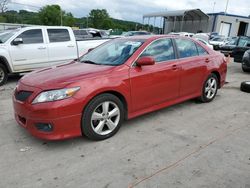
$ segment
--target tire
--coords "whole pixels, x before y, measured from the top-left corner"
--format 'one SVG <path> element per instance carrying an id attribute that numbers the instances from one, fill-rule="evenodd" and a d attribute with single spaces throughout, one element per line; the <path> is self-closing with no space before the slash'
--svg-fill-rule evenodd
<path id="1" fill-rule="evenodd" d="M 242 82 L 241 85 L 240 90 L 244 92 L 250 93 L 250 81 L 244 81 L 246 82 Z"/>
<path id="2" fill-rule="evenodd" d="M 0 86 L 4 85 L 6 82 L 8 78 L 8 73 L 6 67 L 4 65 L 0 64 Z"/>
<path id="3" fill-rule="evenodd" d="M 245 68 L 242 64 L 242 71 L 245 72 L 250 72 L 250 68 Z"/>
<path id="4" fill-rule="evenodd" d="M 119 98 L 111 94 L 102 94 L 92 99 L 86 107 L 83 113 L 81 126 L 83 135 L 87 136 L 89 139 L 94 140 L 103 140 L 111 137 L 117 133 L 121 125 L 124 120 L 124 106 L 122 102 L 121 102 Z M 112 115 L 111 114 L 110 116 L 111 112 L 113 112 Z"/>
<path id="5" fill-rule="evenodd" d="M 218 87 L 218 79 L 216 75 L 212 73 L 213 74 L 210 74 L 206 80 L 203 85 L 202 94 L 198 99 L 200 101 L 204 103 L 211 102 L 215 97 L 217 93 Z"/>

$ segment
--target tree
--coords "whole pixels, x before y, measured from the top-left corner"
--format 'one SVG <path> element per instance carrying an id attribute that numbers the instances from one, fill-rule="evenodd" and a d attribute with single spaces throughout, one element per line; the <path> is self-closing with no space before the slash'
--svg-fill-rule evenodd
<path id="1" fill-rule="evenodd" d="M 112 23 L 112 22 L 108 13 L 106 9 L 94 9 L 90 11 L 89 16 L 90 25 L 95 28 L 102 29 L 109 29 L 111 27 Z"/>
<path id="2" fill-rule="evenodd" d="M 67 13 L 61 9 L 62 8 L 58 5 L 48 5 L 44 7 L 39 11 L 39 16 L 41 24 L 48 25 L 60 25 L 73 26 L 75 23 L 75 19 L 71 13 Z"/>
<path id="3" fill-rule="evenodd" d="M 73 16 L 72 13 L 67 13 L 63 12 L 63 25 L 72 27 L 73 26 L 75 25 L 76 20 Z"/>
<path id="4" fill-rule="evenodd" d="M 0 13 L 2 13 L 6 12 L 8 8 L 7 7 L 7 6 L 9 2 L 9 0 L 0 0 Z"/>
<path id="5" fill-rule="evenodd" d="M 39 11 L 39 17 L 42 24 L 47 25 L 60 25 L 61 23 L 61 15 L 62 11 L 59 5 L 48 5 L 44 7 Z"/>

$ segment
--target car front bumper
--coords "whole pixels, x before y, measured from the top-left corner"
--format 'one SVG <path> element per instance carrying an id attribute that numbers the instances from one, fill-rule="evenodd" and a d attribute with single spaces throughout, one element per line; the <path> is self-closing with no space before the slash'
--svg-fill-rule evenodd
<path id="1" fill-rule="evenodd" d="M 40 91 L 35 90 L 28 100 L 23 102 L 16 99 L 15 94 L 16 90 L 12 96 L 14 111 L 15 118 L 18 124 L 25 128 L 34 136 L 42 139 L 49 140 L 57 140 L 75 137 L 82 135 L 81 128 L 82 107 L 83 106 L 79 107 L 79 103 L 76 99 L 72 98 L 54 102 L 41 103 L 37 104 L 32 104 L 32 100 Z M 46 131 L 42 130 L 37 127 L 38 124 L 48 124 L 52 126 L 52 130 Z M 26 86 L 21 86 L 20 90 L 30 90 L 34 89 Z"/>

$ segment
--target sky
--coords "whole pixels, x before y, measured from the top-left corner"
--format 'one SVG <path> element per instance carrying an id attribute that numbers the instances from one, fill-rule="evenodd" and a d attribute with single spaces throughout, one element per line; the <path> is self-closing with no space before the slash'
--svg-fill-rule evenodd
<path id="1" fill-rule="evenodd" d="M 62 9 L 72 13 L 76 17 L 82 17 L 87 16 L 90 10 L 95 9 L 107 9 L 107 10 L 111 17 L 119 19 L 133 21 L 142 22 L 142 15 L 149 13 L 166 11 L 171 10 L 194 9 L 198 8 L 206 13 L 219 12 L 224 12 L 226 8 L 226 4 L 227 0 L 178 0 L 175 4 L 175 1 L 171 0 L 34 0 L 12 0 L 9 2 L 14 2 L 8 5 L 8 9 L 20 10 L 21 9 L 32 11 L 38 11 L 40 7 L 47 5 L 56 4 L 61 5 Z M 228 6 L 227 13 L 231 14 L 235 14 L 239 15 L 246 16 L 250 15 L 250 9 L 249 0 L 228 0 L 229 2 Z M 20 5 L 20 4 L 26 4 L 31 6 Z M 21 3 L 19 4 L 14 4 L 16 3 Z"/>

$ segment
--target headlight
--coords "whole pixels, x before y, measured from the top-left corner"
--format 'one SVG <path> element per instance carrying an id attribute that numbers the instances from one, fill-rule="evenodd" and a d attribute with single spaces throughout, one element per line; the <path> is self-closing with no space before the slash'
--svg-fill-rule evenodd
<path id="1" fill-rule="evenodd" d="M 32 104 L 40 103 L 44 102 L 48 102 L 60 100 L 72 97 L 80 88 L 81 87 L 73 87 L 75 88 L 70 88 L 55 90 L 46 91 L 41 93 L 33 100 Z"/>

